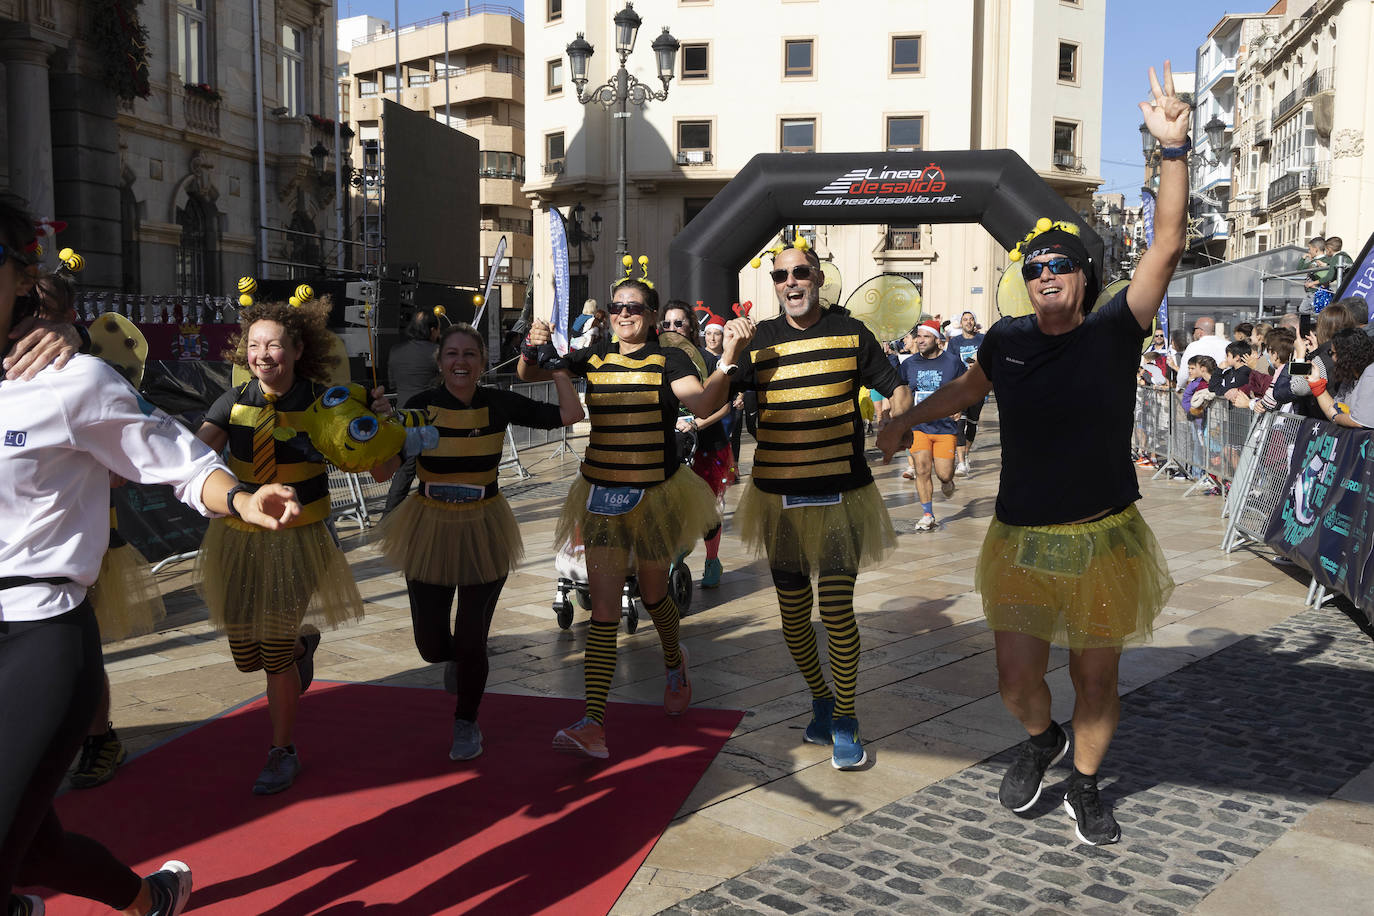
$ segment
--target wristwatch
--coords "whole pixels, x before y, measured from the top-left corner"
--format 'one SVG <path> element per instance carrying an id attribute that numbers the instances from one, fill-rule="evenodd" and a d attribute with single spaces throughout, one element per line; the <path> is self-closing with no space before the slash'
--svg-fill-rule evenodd
<path id="1" fill-rule="evenodd" d="M 738 373 L 739 365 L 735 363 L 727 363 L 723 361 L 719 361 L 716 368 L 723 372 L 729 377 L 733 377 Z"/>
<path id="2" fill-rule="evenodd" d="M 228 513 L 235 518 L 242 520 L 241 513 L 234 507 L 234 497 L 241 492 L 247 492 L 251 493 L 252 489 L 245 483 L 239 482 L 226 493 L 226 501 Z"/>

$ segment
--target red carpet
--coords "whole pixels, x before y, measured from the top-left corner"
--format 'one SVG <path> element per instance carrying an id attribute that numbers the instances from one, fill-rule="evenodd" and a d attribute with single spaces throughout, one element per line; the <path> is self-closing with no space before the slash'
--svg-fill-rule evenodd
<path id="1" fill-rule="evenodd" d="M 440 690 L 320 683 L 304 698 L 296 737 L 304 770 L 293 788 L 276 797 L 254 797 L 249 788 L 265 758 L 270 733 L 265 699 L 216 719 L 132 761 L 106 787 L 63 795 L 58 806 L 66 827 L 98 838 L 143 874 L 170 858 L 184 859 L 194 870 L 196 889 L 190 908 L 197 914 L 235 916 L 498 914 L 600 914 L 608 911 L 743 714 L 737 711 L 694 709 L 680 719 L 667 718 L 659 706 L 612 704 L 607 714 L 611 761 L 582 760 L 549 749 L 553 732 L 581 717 L 582 701 L 488 694 L 481 709 L 486 753 L 472 763 L 452 763 L 447 756 L 453 699 Z M 50 916 L 106 915 L 100 905 L 62 897 L 48 902 Z"/>

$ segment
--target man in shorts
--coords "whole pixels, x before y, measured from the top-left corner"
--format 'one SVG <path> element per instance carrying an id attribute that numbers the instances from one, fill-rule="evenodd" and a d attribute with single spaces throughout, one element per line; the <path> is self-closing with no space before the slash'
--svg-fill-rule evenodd
<path id="1" fill-rule="evenodd" d="M 943 496 L 948 500 L 954 493 L 955 446 L 958 420 L 954 417 L 942 417 L 930 422 L 919 424 L 913 429 L 913 441 L 909 451 L 910 467 L 903 474 L 904 479 L 914 479 L 924 514 L 916 525 L 917 531 L 932 531 L 938 526 L 933 511 L 933 486 L 932 471 L 940 479 Z M 947 383 L 964 374 L 967 368 L 953 345 L 942 351 L 938 324 L 933 320 L 915 326 L 908 336 L 908 347 L 914 346 L 912 356 L 898 366 L 898 374 L 911 390 L 914 402 L 918 403 Z"/>
<path id="2" fill-rule="evenodd" d="M 995 391 L 999 409 L 1003 458 L 995 514 L 980 554 L 976 582 L 995 641 L 1000 697 L 1029 734 L 1003 778 L 998 799 L 1014 812 L 1029 812 L 1040 797 L 1045 771 L 1069 751 L 1069 735 L 1051 716 L 1052 697 L 1046 678 L 1052 642 L 1067 647 L 1074 690 L 1072 771 L 1064 800 L 1080 841 L 1094 845 L 1118 842 L 1121 830 L 1099 794 L 1096 777 L 1119 721 L 1118 670 L 1123 645 L 1147 638 L 1173 587 L 1162 551 L 1134 504 L 1141 496 L 1130 452 L 1137 374 L 1142 346 L 1184 248 L 1187 204 L 1190 106 L 1177 96 L 1167 61 L 1162 84 L 1150 68 L 1151 100 L 1140 105 L 1147 128 L 1162 147 L 1154 242 L 1142 257 L 1128 288 L 1091 312 L 1102 279 L 1074 225 L 1042 219 L 1010 256 L 1021 264 L 1034 314 L 1001 320 L 987 332 L 976 366 L 908 411 L 898 412 L 877 439 L 887 460 L 901 447 L 905 429 L 948 415 Z"/>
<path id="3" fill-rule="evenodd" d="M 970 476 L 968 456 L 977 433 L 977 426 L 985 401 L 980 401 L 965 410 L 958 421 L 955 474 L 964 477 Z M 971 311 L 964 311 L 961 316 L 960 334 L 951 336 L 950 347 L 956 349 L 965 367 L 971 366 L 976 360 L 978 350 L 985 337 L 980 331 L 976 315 Z"/>

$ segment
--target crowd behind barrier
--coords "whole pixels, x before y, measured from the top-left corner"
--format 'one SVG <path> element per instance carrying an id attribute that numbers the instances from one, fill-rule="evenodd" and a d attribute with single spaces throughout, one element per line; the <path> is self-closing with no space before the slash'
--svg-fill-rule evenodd
<path id="1" fill-rule="evenodd" d="M 1221 399 L 1212 400 L 1201 417 L 1190 417 L 1178 394 L 1171 387 L 1143 386 L 1137 389 L 1134 444 L 1139 464 L 1156 467 L 1155 477 L 1169 476 L 1191 484 L 1185 494 L 1203 493 L 1221 495 L 1229 492 L 1237 470 L 1242 449 L 1254 425 L 1262 416 L 1246 408 L 1238 408 Z"/>

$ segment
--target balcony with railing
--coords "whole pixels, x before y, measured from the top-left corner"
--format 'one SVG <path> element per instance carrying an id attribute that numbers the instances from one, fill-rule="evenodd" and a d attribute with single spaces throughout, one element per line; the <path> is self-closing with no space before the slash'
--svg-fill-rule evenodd
<path id="1" fill-rule="evenodd" d="M 687 167 L 708 165 L 712 164 L 712 154 L 710 150 L 700 149 L 678 150 L 675 161 L 677 165 Z"/>
<path id="2" fill-rule="evenodd" d="M 1303 81 L 1300 85 L 1283 97 L 1273 110 L 1272 119 L 1275 123 L 1298 108 L 1305 100 L 1320 93 L 1334 88 L 1334 68 L 1328 68 L 1317 71 Z"/>
<path id="3" fill-rule="evenodd" d="M 188 92 L 184 97 L 184 116 L 187 129 L 199 133 L 218 137 L 220 133 L 220 101 L 201 95 Z"/>
<path id="4" fill-rule="evenodd" d="M 1218 54 L 1210 62 L 1200 83 L 1199 92 L 1205 92 L 1210 90 L 1214 92 L 1221 90 L 1235 75 L 1237 61 L 1235 56 L 1226 57 Z"/>
<path id="5" fill-rule="evenodd" d="M 543 164 L 543 174 L 547 176 L 555 176 L 563 174 L 566 169 L 566 159 L 559 158 L 547 161 Z"/>
<path id="6" fill-rule="evenodd" d="M 921 249 L 921 230 L 917 228 L 900 228 L 888 230 L 885 236 L 885 248 L 889 251 L 915 251 Z"/>
<path id="7" fill-rule="evenodd" d="M 1082 158 L 1069 151 L 1055 150 L 1053 154 L 1052 163 L 1056 170 L 1065 171 L 1077 174 L 1085 173 L 1086 169 Z"/>
<path id="8" fill-rule="evenodd" d="M 1277 205 L 1285 199 L 1305 189 L 1326 188 L 1330 186 L 1331 161 L 1321 161 L 1288 172 L 1269 184 L 1267 198 L 1270 205 Z"/>

